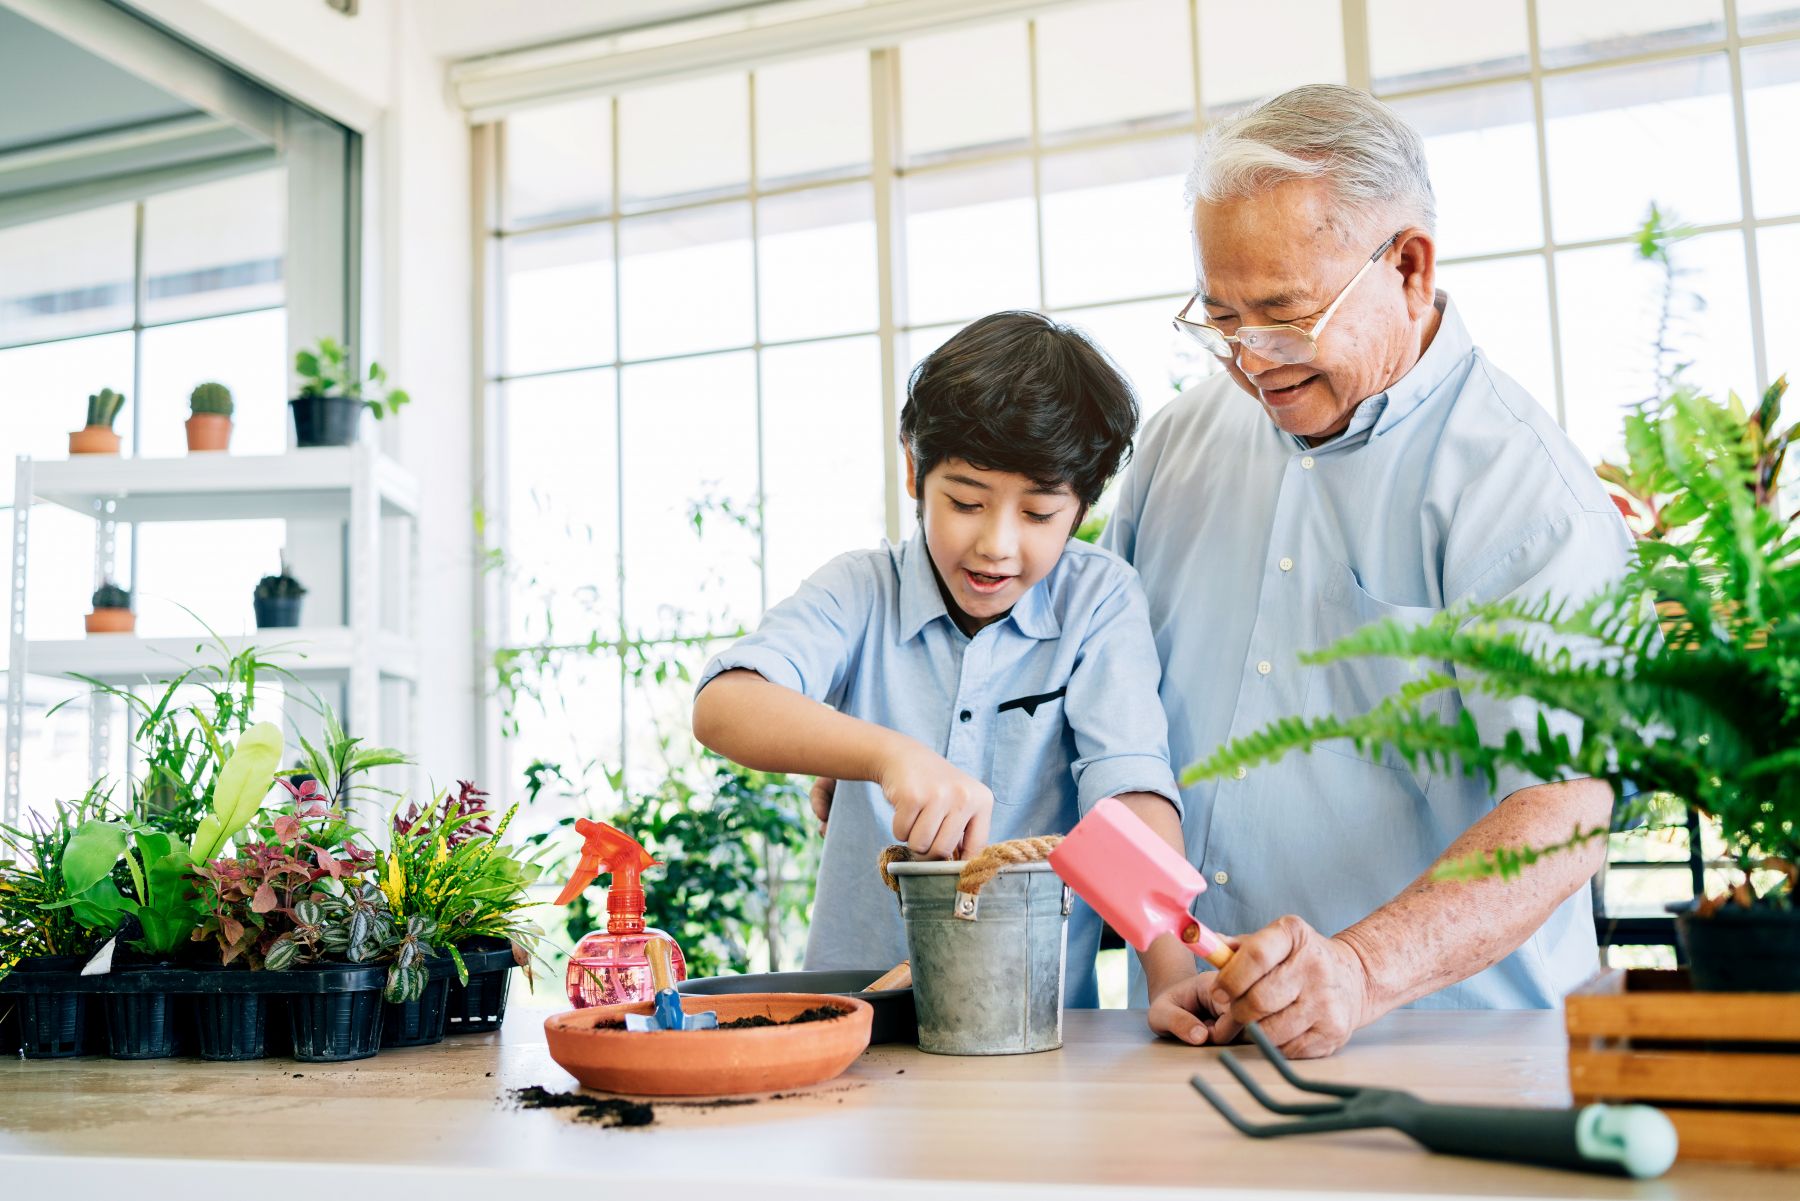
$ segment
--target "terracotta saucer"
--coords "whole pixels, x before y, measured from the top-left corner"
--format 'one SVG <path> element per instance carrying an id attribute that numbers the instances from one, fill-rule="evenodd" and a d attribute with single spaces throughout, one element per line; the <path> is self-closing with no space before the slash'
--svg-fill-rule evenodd
<path id="1" fill-rule="evenodd" d="M 790 1025 L 718 1030 L 629 1032 L 622 1025 L 626 1013 L 649 1014 L 654 1008 L 649 1002 L 588 1008 L 561 1013 L 546 1019 L 545 1029 L 550 1056 L 587 1088 L 640 1096 L 716 1096 L 774 1091 L 824 1082 L 842 1073 L 869 1044 L 873 1014 L 870 1004 L 852 997 L 793 993 L 682 997 L 685 1011 L 715 1010 L 721 1023 L 758 1014 L 779 1022 L 816 1007 L 828 1006 L 845 1011 L 841 1018 Z"/>

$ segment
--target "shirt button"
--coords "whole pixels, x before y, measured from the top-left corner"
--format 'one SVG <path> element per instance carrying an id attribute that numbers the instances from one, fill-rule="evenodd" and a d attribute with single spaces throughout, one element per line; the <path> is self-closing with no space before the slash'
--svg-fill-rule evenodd
<path id="1" fill-rule="evenodd" d="M 1315 465 L 1315 461 L 1313 457 L 1309 455 L 1303 456 L 1300 462 L 1303 469 L 1308 470 L 1312 470 Z"/>
<path id="2" fill-rule="evenodd" d="M 1288 557 L 1284 557 L 1279 560 L 1279 567 L 1282 572 L 1289 572 L 1293 569 L 1294 563 L 1292 559 Z"/>
<path id="3" fill-rule="evenodd" d="M 965 709 L 959 713 L 959 720 L 966 723 L 972 719 L 972 711 Z"/>
<path id="4" fill-rule="evenodd" d="M 1271 673 L 1272 669 L 1272 664 L 1266 660 L 1257 662 L 1256 669 L 1259 674 L 1265 676 Z"/>
<path id="5" fill-rule="evenodd" d="M 1246 778 L 1248 773 L 1246 767 L 1239 765 L 1234 772 L 1234 778 L 1238 780 L 1242 780 Z"/>
<path id="6" fill-rule="evenodd" d="M 1229 876 L 1227 872 L 1223 870 L 1217 870 L 1213 878 L 1216 885 L 1223 886 L 1229 883 Z"/>

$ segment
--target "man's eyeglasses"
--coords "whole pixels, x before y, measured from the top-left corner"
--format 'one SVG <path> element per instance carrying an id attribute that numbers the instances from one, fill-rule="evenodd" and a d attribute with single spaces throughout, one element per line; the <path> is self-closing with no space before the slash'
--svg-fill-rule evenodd
<path id="1" fill-rule="evenodd" d="M 1395 242 L 1403 231 L 1397 231 L 1375 251 L 1329 305 L 1310 331 L 1291 324 L 1240 327 L 1235 334 L 1227 334 L 1208 321 L 1189 319 L 1189 313 L 1201 299 L 1197 291 L 1174 318 L 1174 327 L 1192 338 L 1211 354 L 1228 360 L 1234 356 L 1233 344 L 1250 350 L 1260 357 L 1276 364 L 1293 365 L 1308 363 L 1317 356 L 1317 342 L 1342 301 Z"/>

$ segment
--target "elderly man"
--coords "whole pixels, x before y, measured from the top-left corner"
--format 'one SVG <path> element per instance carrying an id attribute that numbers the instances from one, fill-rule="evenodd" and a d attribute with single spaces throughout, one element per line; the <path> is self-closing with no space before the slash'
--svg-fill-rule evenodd
<path id="1" fill-rule="evenodd" d="M 1470 598 L 1589 596 L 1625 566 L 1629 536 L 1582 455 L 1540 405 L 1475 347 L 1452 299 L 1436 290 L 1433 197 L 1420 137 L 1385 106 L 1353 88 L 1312 85 L 1289 92 L 1209 130 L 1190 179 L 1198 286 L 1177 323 L 1226 366 L 1148 422 L 1103 541 L 1140 570 L 1159 644 L 1172 751 L 1178 767 L 1283 715 L 1363 712 L 1408 679 L 1410 665 L 1379 659 L 1305 668 L 1295 658 L 1376 619 L 1415 619 Z M 1511 883 L 1434 881 L 1433 864 L 1499 846 L 1552 842 L 1607 822 L 1613 797 L 1600 780 L 1543 781 L 1503 773 L 1497 785 L 1334 744 L 1185 792 L 1187 852 L 1209 882 L 1198 916 L 1221 931 L 1243 932 L 1227 969 L 1196 975 L 1193 957 L 1167 939 L 1144 957 L 1152 1028 L 1191 1043 L 1226 1041 L 1253 1020 L 1290 1056 L 1328 1055 L 1362 1026 L 1397 1006 L 1550 1007 L 1596 967 L 1596 945 L 1586 887 L 1605 847 L 1551 857 Z M 1537 728 L 1536 710 L 1469 691 L 1444 697 L 1445 721 L 1467 709 L 1488 737 Z"/>

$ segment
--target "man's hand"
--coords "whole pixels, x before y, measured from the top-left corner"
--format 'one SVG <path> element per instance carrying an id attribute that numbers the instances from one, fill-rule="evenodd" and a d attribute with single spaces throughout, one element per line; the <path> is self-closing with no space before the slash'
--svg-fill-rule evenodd
<path id="1" fill-rule="evenodd" d="M 822 776 L 815 779 L 811 787 L 810 796 L 811 808 L 819 823 L 819 831 L 822 837 L 827 833 L 829 816 L 834 797 L 837 780 L 831 777 Z"/>
<path id="2" fill-rule="evenodd" d="M 1300 918 L 1289 915 L 1252 934 L 1236 940 L 1236 953 L 1223 970 L 1195 978 L 1211 983 L 1210 1009 L 1219 1015 L 1209 1028 L 1212 1043 L 1229 1043 L 1249 1022 L 1260 1022 L 1263 1033 L 1291 1059 L 1327 1056 L 1342 1046 L 1365 1019 L 1367 976 L 1360 957 L 1348 943 L 1324 936 Z"/>
<path id="3" fill-rule="evenodd" d="M 907 745 L 883 764 L 876 782 L 894 808 L 893 834 L 916 854 L 944 860 L 958 856 L 971 857 L 986 847 L 994 798 L 989 788 L 922 744 Z"/>

